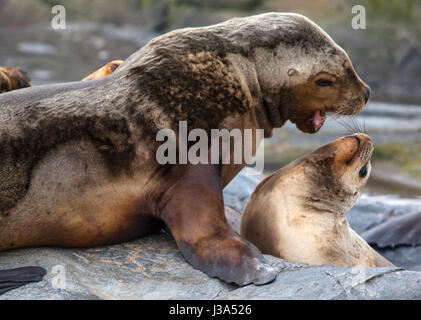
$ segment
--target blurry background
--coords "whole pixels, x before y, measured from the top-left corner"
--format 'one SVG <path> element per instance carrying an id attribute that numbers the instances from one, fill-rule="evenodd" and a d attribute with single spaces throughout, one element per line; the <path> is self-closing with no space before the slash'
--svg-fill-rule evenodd
<path id="1" fill-rule="evenodd" d="M 155 36 L 180 27 L 209 25 L 237 16 L 244 16 L 271 11 L 297 12 L 306 15 L 328 31 L 335 41 L 348 52 L 359 75 L 373 90 L 372 100 L 358 119 L 375 141 L 376 149 L 373 159 L 374 169 L 368 188 L 369 192 L 414 197 L 421 197 L 421 1 L 415 0 L 218 0 L 211 1 L 199 0 L 63 0 L 0 0 L 0 66 L 19 66 L 27 70 L 35 85 L 79 80 L 106 62 L 115 59 L 124 59 Z M 299 132 L 290 124 L 274 132 L 274 138 L 265 142 L 266 170 L 271 171 L 328 141 L 348 133 L 337 121 L 329 120 L 317 135 L 306 135 Z M 52 18 L 51 7 L 57 4 L 65 5 L 67 15 L 67 29 L 52 31 L 50 24 Z M 352 15 L 351 8 L 357 4 L 365 5 L 366 10 L 367 30 L 354 30 L 351 26 Z"/>

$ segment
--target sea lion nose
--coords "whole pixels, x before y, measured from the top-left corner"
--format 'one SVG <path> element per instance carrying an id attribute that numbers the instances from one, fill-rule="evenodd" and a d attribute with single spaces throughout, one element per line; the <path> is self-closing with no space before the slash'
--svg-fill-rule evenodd
<path id="1" fill-rule="evenodd" d="M 362 133 L 358 132 L 360 133 L 355 133 L 350 136 L 353 137 L 360 141 L 361 143 L 361 141 L 365 142 L 367 141 L 371 141 L 371 137 L 368 135 L 364 133 Z"/>
<path id="2" fill-rule="evenodd" d="M 365 102 L 367 103 L 370 97 L 371 93 L 371 89 L 368 87 L 364 89 L 364 94 Z"/>

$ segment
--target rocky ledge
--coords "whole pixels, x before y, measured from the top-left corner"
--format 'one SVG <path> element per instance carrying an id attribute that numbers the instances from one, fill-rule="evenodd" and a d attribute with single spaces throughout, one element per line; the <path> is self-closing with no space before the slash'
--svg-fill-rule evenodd
<path id="1" fill-rule="evenodd" d="M 314 266 L 292 263 L 270 256 L 265 257 L 279 272 L 277 279 L 270 284 L 262 286 L 252 285 L 241 287 L 226 284 L 193 268 L 185 262 L 171 237 L 165 231 L 155 235 L 122 244 L 88 249 L 38 248 L 19 249 L 1 253 L 0 269 L 8 269 L 31 265 L 43 266 L 48 272 L 43 281 L 25 286 L 2 295 L 0 299 L 421 299 L 421 273 L 400 268 L 351 268 L 327 266 Z M 420 207 L 415 204 L 403 204 L 376 197 L 364 196 L 348 215 L 350 223 L 358 233 L 387 220 L 394 216 L 409 213 Z M 227 205 L 241 211 L 254 187 L 259 181 L 259 177 L 240 175 L 225 190 L 225 199 Z M 230 225 L 237 231 L 239 226 L 240 216 L 236 211 L 227 209 L 227 214 Z M 402 258 L 403 250 L 395 258 Z M 420 259 L 411 259 L 421 262 L 421 256 L 418 252 Z"/>

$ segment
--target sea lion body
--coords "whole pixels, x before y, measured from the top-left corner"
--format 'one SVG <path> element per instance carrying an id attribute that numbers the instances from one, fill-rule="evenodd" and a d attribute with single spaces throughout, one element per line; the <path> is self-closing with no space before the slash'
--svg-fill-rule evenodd
<path id="1" fill-rule="evenodd" d="M 329 111 L 354 115 L 363 108 L 368 98 L 368 87 L 357 76 L 347 55 L 325 32 L 301 15 L 272 13 L 247 18 L 235 19 L 210 27 L 177 30 L 156 38 L 131 56 L 111 75 L 101 79 L 74 83 L 42 86 L 0 96 L 0 250 L 26 246 L 47 245 L 78 247 L 108 244 L 132 239 L 156 230 L 165 224 L 171 232 L 185 258 L 196 268 L 226 281 L 242 285 L 250 283 L 261 284 L 273 280 L 276 275 L 265 262 L 258 249 L 230 230 L 225 220 L 222 190 L 246 163 L 159 165 L 155 154 L 161 142 L 155 140 L 160 129 L 171 129 L 176 133 L 180 121 L 187 121 L 188 129 L 201 128 L 210 135 L 210 129 L 253 129 L 262 129 L 268 138 L 273 130 L 291 119 L 301 131 L 314 133 L 321 128 L 322 113 Z M 326 73 L 330 73 L 331 87 L 321 86 L 314 81 Z M 292 54 L 301 48 L 301 59 Z M 252 147 L 254 153 L 258 141 Z"/>
<path id="2" fill-rule="evenodd" d="M 351 136 L 339 139 L 326 145 L 281 169 L 269 176 L 258 185 L 248 202 L 242 218 L 241 235 L 256 245 L 262 252 L 293 261 L 317 265 L 326 264 L 341 266 L 376 267 L 392 266 L 392 264 L 376 252 L 349 226 L 345 214 L 358 200 L 370 173 L 370 157 L 374 146 L 369 137 L 363 134 L 356 134 Z M 366 175 L 360 177 L 360 172 Z"/>

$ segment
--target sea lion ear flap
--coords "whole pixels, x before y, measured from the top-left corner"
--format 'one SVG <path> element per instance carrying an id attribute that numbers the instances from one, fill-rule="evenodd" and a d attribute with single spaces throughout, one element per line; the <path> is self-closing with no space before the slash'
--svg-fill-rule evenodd
<path id="1" fill-rule="evenodd" d="M 298 74 L 298 71 L 296 69 L 292 68 L 290 68 L 287 73 L 289 77 L 290 76 L 293 76 Z"/>

